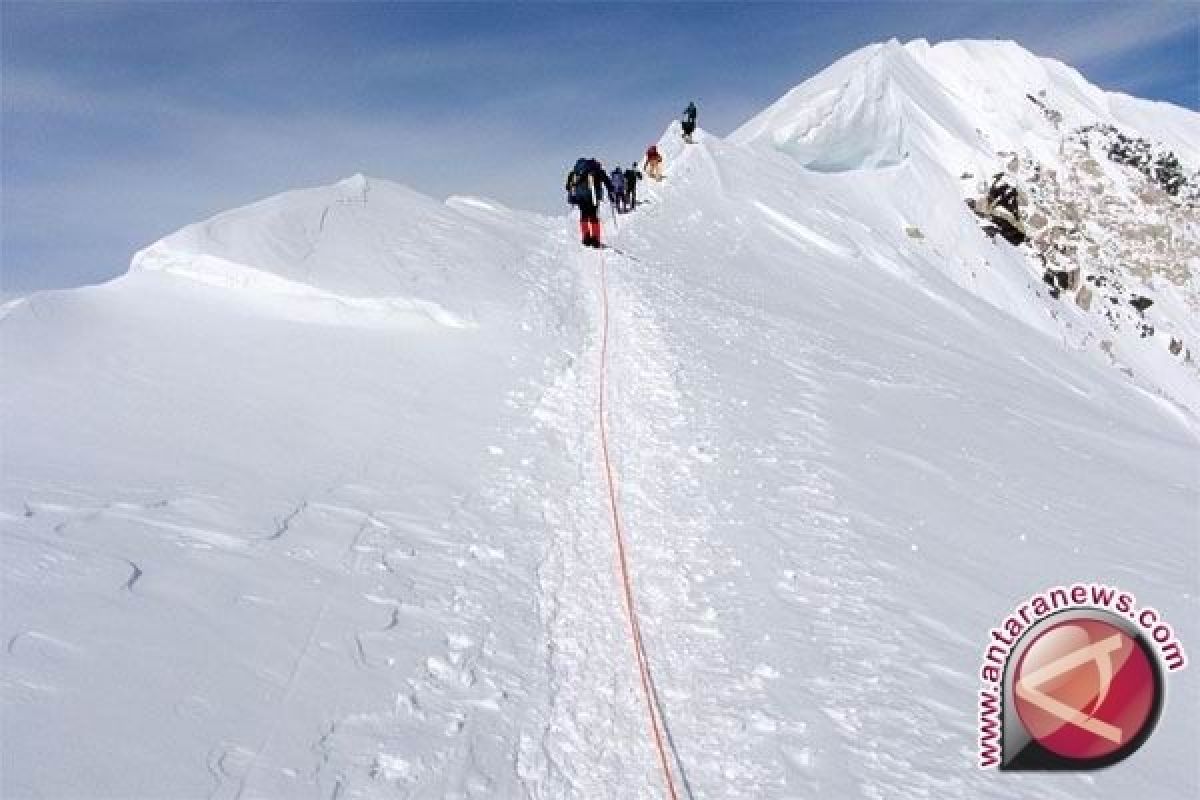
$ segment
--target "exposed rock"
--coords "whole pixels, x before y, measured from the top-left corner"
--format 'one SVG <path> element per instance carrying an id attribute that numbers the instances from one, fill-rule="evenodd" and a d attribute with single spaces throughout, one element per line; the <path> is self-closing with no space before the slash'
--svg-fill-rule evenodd
<path id="1" fill-rule="evenodd" d="M 1093 292 L 1087 285 L 1081 286 L 1076 294 L 1075 299 L 1078 306 L 1085 311 L 1089 311 L 1091 307 Z"/>
<path id="2" fill-rule="evenodd" d="M 1063 119 L 1062 113 L 1055 109 L 1049 107 L 1044 101 L 1046 94 L 1046 89 L 1041 89 L 1036 97 L 1030 94 L 1026 94 L 1027 99 L 1040 109 L 1045 117 L 1057 128 L 1061 123 Z"/>
<path id="3" fill-rule="evenodd" d="M 1079 288 L 1081 281 L 1081 271 L 1079 267 L 1074 268 L 1066 271 L 1065 275 L 1066 285 L 1062 288 L 1073 291 Z"/>
<path id="4" fill-rule="evenodd" d="M 1043 281 L 1049 285 L 1061 290 L 1073 291 L 1079 287 L 1080 279 L 1080 271 L 1077 267 L 1071 270 L 1057 270 L 1048 268 L 1043 275 Z"/>
<path id="5" fill-rule="evenodd" d="M 1170 195 L 1177 196 L 1186 187 L 1193 187 L 1193 196 L 1200 179 L 1195 172 L 1190 177 L 1174 153 L 1143 138 L 1129 135 L 1110 125 L 1097 124 L 1082 128 L 1077 132 L 1088 147 L 1094 144 L 1104 149 L 1110 161 L 1136 168 Z"/>
<path id="6" fill-rule="evenodd" d="M 969 187 L 979 193 L 967 201 L 988 236 L 1001 235 L 1014 244 L 1027 243 L 1023 250 L 1032 275 L 1041 277 L 1048 290 L 1039 294 L 1066 301 L 1065 292 L 1085 315 L 1094 315 L 1118 337 L 1160 338 L 1176 357 L 1183 354 L 1179 367 L 1200 376 L 1184 342 L 1189 321 L 1172 315 L 1200 314 L 1200 276 L 1192 275 L 1200 259 L 1200 171 L 1189 170 L 1170 150 L 1110 126 L 1094 125 L 1062 133 L 1053 169 L 1028 153 L 997 152 L 992 183 Z M 1114 340 L 1098 336 L 1098 330 L 1085 323 L 1077 333 L 1066 332 L 1064 337 L 1081 347 L 1098 347 L 1105 352 L 1115 366 L 1121 366 Z M 1171 285 L 1180 302 L 1156 302 L 1165 282 Z M 1048 314 L 1060 317 L 1051 299 Z M 1031 95 L 1029 102 L 1050 108 Z M 972 167 L 973 174 L 989 173 Z"/>
<path id="7" fill-rule="evenodd" d="M 1023 243 L 1028 239 L 1020 210 L 1024 195 L 1003 172 L 997 172 L 981 198 L 967 198 L 966 205 L 977 215 L 986 221 L 982 228 L 989 237 L 1001 236 L 1007 241 L 1015 246 Z"/>

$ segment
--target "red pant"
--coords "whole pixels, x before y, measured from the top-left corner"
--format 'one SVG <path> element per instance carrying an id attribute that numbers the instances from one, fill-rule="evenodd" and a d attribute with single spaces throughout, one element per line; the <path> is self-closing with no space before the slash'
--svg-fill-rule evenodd
<path id="1" fill-rule="evenodd" d="M 585 203 L 579 205 L 580 211 L 580 227 L 582 236 L 585 242 L 592 240 L 599 242 L 601 233 L 600 224 L 598 216 L 598 207 Z"/>
<path id="2" fill-rule="evenodd" d="M 584 239 L 592 239 L 599 241 L 601 233 L 600 223 L 597 217 L 593 217 L 581 216 L 580 223 L 581 233 Z"/>

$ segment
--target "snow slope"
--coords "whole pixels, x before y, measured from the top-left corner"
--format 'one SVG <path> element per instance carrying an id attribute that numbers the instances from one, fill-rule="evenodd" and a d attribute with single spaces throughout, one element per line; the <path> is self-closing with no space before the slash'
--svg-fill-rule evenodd
<path id="1" fill-rule="evenodd" d="M 129 274 L 105 286 L 20 298 L 2 316 L 3 733 L 1 793 L 7 797 L 662 798 L 621 607 L 597 435 L 602 266 L 608 272 L 610 432 L 644 635 L 688 796 L 697 798 L 900 797 L 1191 797 L 1197 793 L 1198 692 L 1192 674 L 1173 675 L 1161 727 L 1132 760 L 1094 774 L 996 776 L 975 770 L 976 672 L 986 634 L 1016 602 L 1052 584 L 1093 579 L 1117 583 L 1160 609 L 1186 646 L 1198 642 L 1196 421 L 1187 401 L 1167 401 L 1151 369 L 1131 379 L 1063 338 L 1018 249 L 988 241 L 963 206 L 957 176 L 932 162 L 943 146 L 986 161 L 975 127 L 1004 128 L 947 89 L 939 58 L 999 59 L 1009 45 L 868 47 L 804 85 L 724 142 L 701 131 L 693 147 L 664 136 L 669 180 L 647 188 L 648 205 L 605 231 L 620 251 L 579 251 L 570 219 L 538 217 L 467 197 L 438 203 L 397 185 L 357 176 L 330 187 L 289 193 L 185 229 L 139 253 Z M 1073 87 L 1068 71 L 1037 62 Z M 1080 105 L 1101 96 L 1077 85 Z"/>
<path id="2" fill-rule="evenodd" d="M 960 41 L 931 46 L 922 39 L 903 45 L 895 40 L 856 51 L 795 89 L 733 133 L 728 141 L 738 153 L 753 153 L 755 163 L 784 174 L 792 161 L 812 172 L 841 175 L 862 203 L 882 205 L 888 229 L 903 225 L 912 238 L 935 251 L 938 269 L 979 297 L 1097 358 L 1123 366 L 1144 388 L 1185 409 L 1192 420 L 1200 415 L 1200 374 L 1192 363 L 1165 358 L 1169 335 L 1191 330 L 1200 306 L 1200 257 L 1194 255 L 1200 235 L 1193 204 L 1171 200 L 1174 215 L 1185 220 L 1178 231 L 1159 225 L 1162 213 L 1139 200 L 1152 192 L 1138 171 L 1115 165 L 1083 164 L 1097 175 L 1081 174 L 1066 145 L 1070 136 L 1085 126 L 1105 125 L 1172 147 L 1197 187 L 1200 182 L 1200 115 L 1183 109 L 1101 91 L 1064 64 L 1035 56 L 1011 42 Z M 1006 173 L 1024 194 L 1058 186 L 1085 213 L 1080 220 L 1051 219 L 1049 223 L 1098 232 L 1082 244 L 1074 230 L 1067 262 L 1089 274 L 1107 273 L 1105 259 L 1083 252 L 1095 248 L 1095 239 L 1131 237 L 1139 227 L 1163 241 L 1182 236 L 1188 243 L 1172 252 L 1182 265 L 1161 257 L 1164 242 L 1146 242 L 1145 264 L 1136 264 L 1125 251 L 1117 255 L 1120 283 L 1153 298 L 1159 307 L 1144 320 L 1159 330 L 1161 342 L 1148 342 L 1110 325 L 1100 313 L 1081 310 L 1072 302 L 1048 301 L 1040 278 L 1048 255 L 1053 266 L 1058 256 L 1042 241 L 1023 249 L 981 243 L 976 219 L 962 213 L 962 203 L 996 172 Z M 1096 212 L 1120 205 L 1154 219 L 1115 215 L 1106 221 Z"/>

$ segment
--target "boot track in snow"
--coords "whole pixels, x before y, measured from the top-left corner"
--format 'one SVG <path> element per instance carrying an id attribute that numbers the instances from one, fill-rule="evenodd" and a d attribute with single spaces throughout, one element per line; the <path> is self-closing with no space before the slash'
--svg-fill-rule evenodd
<path id="1" fill-rule="evenodd" d="M 622 527 L 615 475 L 609 450 L 607 412 L 609 324 L 609 299 L 606 258 L 602 250 L 599 259 L 600 297 L 602 305 L 601 333 L 600 382 L 598 397 L 598 425 L 612 528 L 622 583 L 622 591 L 627 619 L 652 736 L 663 777 L 667 796 L 674 800 L 678 797 L 666 750 L 668 745 L 677 763 L 679 759 L 672 742 L 665 744 L 665 724 L 643 642 Z"/>

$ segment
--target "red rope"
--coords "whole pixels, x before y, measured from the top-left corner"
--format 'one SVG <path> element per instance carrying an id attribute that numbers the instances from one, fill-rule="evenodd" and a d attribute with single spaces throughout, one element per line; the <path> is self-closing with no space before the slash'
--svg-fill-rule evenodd
<path id="1" fill-rule="evenodd" d="M 649 665 L 644 648 L 635 603 L 617 497 L 616 482 L 609 451 L 606 407 L 609 324 L 608 290 L 606 264 L 602 253 L 600 267 L 602 311 L 602 323 L 600 385 L 598 408 L 600 441 L 605 471 L 612 529 L 615 541 L 623 589 L 624 604 L 655 748 L 664 778 L 667 795 L 671 800 L 678 800 L 674 780 L 667 755 L 661 721 L 655 704 Z"/>

